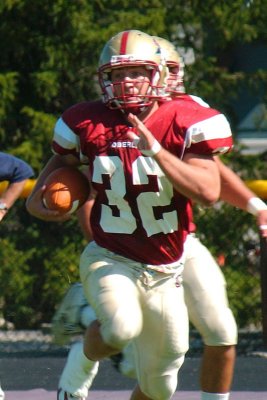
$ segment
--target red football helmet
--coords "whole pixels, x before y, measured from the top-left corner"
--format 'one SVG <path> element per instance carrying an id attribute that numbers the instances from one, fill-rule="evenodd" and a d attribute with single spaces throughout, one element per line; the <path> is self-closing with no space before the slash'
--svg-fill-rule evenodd
<path id="1" fill-rule="evenodd" d="M 98 72 L 100 85 L 102 90 L 103 100 L 107 106 L 114 109 L 133 110 L 137 109 L 139 113 L 152 104 L 152 102 L 162 96 L 164 86 L 166 85 L 167 69 L 163 61 L 160 47 L 153 37 L 145 33 L 138 30 L 131 30 L 118 33 L 108 41 L 104 47 L 100 56 Z M 127 67 L 138 67 L 143 67 L 150 72 L 145 92 L 140 93 L 134 96 L 128 93 L 124 81 L 116 82 L 111 80 L 111 72 L 115 69 Z M 140 80 L 140 85 L 143 83 Z"/>

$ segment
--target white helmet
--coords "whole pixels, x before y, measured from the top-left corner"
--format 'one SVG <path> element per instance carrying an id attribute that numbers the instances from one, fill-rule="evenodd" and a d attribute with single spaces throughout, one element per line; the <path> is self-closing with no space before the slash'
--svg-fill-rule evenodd
<path id="1" fill-rule="evenodd" d="M 162 56 L 165 60 L 168 71 L 168 76 L 166 88 L 166 92 L 171 96 L 177 95 L 185 92 L 184 84 L 183 80 L 184 76 L 184 63 L 182 58 L 172 43 L 166 39 L 157 36 L 153 36 L 161 48 L 161 52 Z"/>
<path id="2" fill-rule="evenodd" d="M 138 30 L 129 30 L 118 33 L 107 42 L 100 55 L 98 72 L 100 85 L 102 90 L 103 100 L 106 105 L 111 108 L 128 110 L 135 108 L 141 111 L 152 104 L 155 99 L 159 99 L 159 93 L 166 84 L 167 69 L 163 62 L 161 54 L 161 48 L 155 39 L 151 36 Z M 111 80 L 111 72 L 113 69 L 127 67 L 135 67 L 142 66 L 151 71 L 150 81 L 147 90 L 145 94 L 135 96 L 136 100 L 132 101 L 123 88 L 124 82 L 115 83 L 120 85 L 122 89 L 119 97 L 114 90 L 114 84 Z"/>

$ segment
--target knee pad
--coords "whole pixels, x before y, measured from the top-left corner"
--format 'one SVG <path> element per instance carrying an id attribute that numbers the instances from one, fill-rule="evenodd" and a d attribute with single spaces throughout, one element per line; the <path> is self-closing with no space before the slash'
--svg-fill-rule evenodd
<path id="1" fill-rule="evenodd" d="M 205 344 L 211 346 L 217 346 L 236 345 L 237 341 L 238 331 L 236 322 L 232 312 L 228 307 L 223 309 L 218 309 L 217 315 L 213 315 L 211 319 L 203 319 L 201 325 L 198 329 L 202 337 Z"/>
<path id="2" fill-rule="evenodd" d="M 128 318 L 122 318 L 118 315 L 113 317 L 112 320 L 108 321 L 107 324 L 101 324 L 101 332 L 104 342 L 113 347 L 121 350 L 129 344 L 133 339 L 139 335 L 142 329 L 142 319 L 140 314 L 138 318 L 133 318 L 133 316 L 129 314 Z"/>
<path id="3" fill-rule="evenodd" d="M 153 400 L 169 400 L 174 394 L 177 388 L 178 378 L 178 372 L 184 361 L 184 354 L 177 357 L 177 359 L 164 368 L 159 369 L 163 372 L 157 373 L 157 369 L 153 368 L 145 373 L 139 383 L 139 385 L 143 393 L 150 398 L 153 398 Z"/>

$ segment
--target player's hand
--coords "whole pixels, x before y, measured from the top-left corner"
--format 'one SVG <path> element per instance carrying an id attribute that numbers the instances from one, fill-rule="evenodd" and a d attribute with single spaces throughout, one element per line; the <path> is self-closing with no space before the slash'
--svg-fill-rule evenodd
<path id="1" fill-rule="evenodd" d="M 128 137 L 134 141 L 138 149 L 145 155 L 149 156 L 153 156 L 157 154 L 161 149 L 161 145 L 159 143 L 152 134 L 137 116 L 131 113 L 129 113 L 128 117 L 128 121 L 136 128 L 139 135 L 140 136 L 137 135 L 133 132 L 129 130 L 128 133 Z"/>
<path id="2" fill-rule="evenodd" d="M 28 212 L 35 217 L 43 220 L 48 221 L 62 222 L 70 219 L 72 215 L 66 214 L 62 215 L 57 211 L 47 209 L 44 205 L 42 200 L 43 196 L 43 192 L 45 191 L 46 187 L 45 185 L 35 190 L 28 198 L 26 203 L 26 207 Z"/>
<path id="3" fill-rule="evenodd" d="M 267 210 L 259 210 L 257 214 L 257 222 L 260 232 L 261 236 L 267 238 Z"/>

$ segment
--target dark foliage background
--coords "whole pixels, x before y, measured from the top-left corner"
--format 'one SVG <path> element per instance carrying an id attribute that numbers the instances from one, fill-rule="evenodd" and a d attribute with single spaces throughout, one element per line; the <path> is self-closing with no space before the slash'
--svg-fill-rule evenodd
<path id="1" fill-rule="evenodd" d="M 227 1 L 222 4 L 213 1 L 141 0 L 137 3 L 131 0 L 75 0 L 1 0 L 0 9 L 0 134 L 1 150 L 16 155 L 31 164 L 37 175 L 51 155 L 50 146 L 54 123 L 63 110 L 74 103 L 86 99 L 93 99 L 99 96 L 96 72 L 99 53 L 105 42 L 114 34 L 121 30 L 136 29 L 171 40 L 179 48 L 194 49 L 195 62 L 186 66 L 186 88 L 188 92 L 202 97 L 212 105 L 225 113 L 231 122 L 234 134 L 238 118 L 235 105 L 245 93 L 258 98 L 259 102 L 266 102 L 267 71 L 263 68 L 251 69 L 249 47 L 266 46 L 267 38 L 266 22 L 267 18 L 267 8 L 265 2 L 260 0 L 249 1 L 241 0 Z M 16 328 L 35 328 L 50 320 L 56 305 L 71 282 L 78 280 L 78 265 L 79 255 L 85 244 L 74 216 L 70 222 L 60 224 L 43 222 L 31 217 L 25 210 L 25 200 L 20 198 L 0 227 L 0 290 L 4 316 L 15 324 Z M 258 235 L 254 217 L 223 204 L 219 204 L 211 209 L 196 208 L 196 218 L 199 234 L 215 256 L 222 254 L 227 258 L 224 270 L 229 289 L 229 297 L 240 327 L 251 325 L 260 326 L 260 294 L 258 256 L 249 249 L 258 245 Z M 266 154 L 258 156 L 241 156 L 237 143 L 235 151 L 224 159 L 243 179 L 267 179 Z M 247 50 L 247 70 L 237 68 L 235 53 L 243 48 Z"/>

